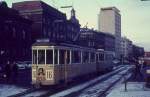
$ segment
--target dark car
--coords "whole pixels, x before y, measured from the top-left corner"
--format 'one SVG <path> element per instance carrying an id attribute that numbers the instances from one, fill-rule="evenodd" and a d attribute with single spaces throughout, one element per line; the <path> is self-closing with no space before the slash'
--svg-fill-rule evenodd
<path id="1" fill-rule="evenodd" d="M 2 66 L 0 66 L 0 78 L 3 78 L 4 76 L 4 71 Z"/>

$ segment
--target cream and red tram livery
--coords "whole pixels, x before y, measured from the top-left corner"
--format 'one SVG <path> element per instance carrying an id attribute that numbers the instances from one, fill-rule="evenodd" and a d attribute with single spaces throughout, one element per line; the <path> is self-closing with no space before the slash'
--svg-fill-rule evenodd
<path id="1" fill-rule="evenodd" d="M 102 52 L 104 51 L 99 51 L 97 52 L 97 50 L 92 48 L 87 48 L 74 45 L 64 44 L 55 44 L 51 43 L 48 41 L 38 41 L 32 45 L 32 84 L 36 84 L 39 83 L 42 85 L 52 85 L 59 84 L 62 82 L 67 82 L 73 79 L 74 78 L 92 73 L 97 72 L 96 58 L 96 54 L 99 52 L 103 53 Z M 100 60 L 102 61 L 103 59 L 104 58 L 100 59 L 100 54 L 99 57 L 99 62 Z"/>

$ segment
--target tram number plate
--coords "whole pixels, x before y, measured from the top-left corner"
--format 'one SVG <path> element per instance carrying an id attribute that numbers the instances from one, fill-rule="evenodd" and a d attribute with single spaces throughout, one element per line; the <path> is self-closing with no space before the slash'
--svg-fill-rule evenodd
<path id="1" fill-rule="evenodd" d="M 147 70 L 146 73 L 150 74 L 150 70 Z"/>

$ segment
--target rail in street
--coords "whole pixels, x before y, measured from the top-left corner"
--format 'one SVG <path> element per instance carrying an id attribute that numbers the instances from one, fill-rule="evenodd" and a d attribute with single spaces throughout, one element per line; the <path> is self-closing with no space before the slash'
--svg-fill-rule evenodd
<path id="1" fill-rule="evenodd" d="M 127 66 L 120 66 L 118 67 L 113 71 L 98 77 L 94 79 L 84 83 L 74 86 L 70 87 L 72 88 L 67 89 L 65 88 L 61 90 L 61 89 L 54 88 L 42 89 L 36 89 L 32 88 L 25 91 L 24 92 L 9 96 L 10 97 L 32 97 L 30 96 L 35 97 L 35 96 L 38 97 L 61 97 L 59 96 L 63 97 L 65 96 L 67 97 L 74 96 L 74 97 L 78 95 L 78 96 L 82 97 L 82 94 L 88 93 L 89 92 L 85 92 L 90 88 L 96 86 L 100 84 L 102 84 L 99 86 L 103 87 L 104 89 L 104 90 L 108 88 L 109 87 L 104 87 L 105 85 L 106 84 L 111 83 L 111 84 L 117 82 L 115 81 L 118 80 L 119 80 L 123 74 L 127 72 L 130 68 Z M 114 80 L 112 80 L 112 83 L 109 80 L 110 79 L 112 78 L 112 76 Z M 81 94 L 77 93 L 80 92 L 81 92 Z M 101 86 L 103 84 L 104 86 Z M 98 90 L 98 87 L 97 88 Z"/>
<path id="2" fill-rule="evenodd" d="M 108 78 L 114 75 L 115 75 L 123 70 L 128 69 L 130 68 L 126 67 L 120 67 L 120 68 L 112 72 L 106 74 L 94 79 L 94 80 L 89 81 L 85 83 L 74 87 L 63 91 L 50 96 L 51 97 L 61 97 L 59 96 L 63 97 L 66 96 L 67 97 L 72 96 L 77 93 L 82 91 L 92 86 L 97 85 L 97 83 L 103 82 L 104 81 L 108 79 L 110 79 Z"/>
<path id="3" fill-rule="evenodd" d="M 128 73 L 129 67 L 127 70 L 123 70 L 123 71 L 116 74 L 110 77 L 104 81 L 100 82 L 96 84 L 81 91 L 75 92 L 77 93 L 73 93 L 69 95 L 68 95 L 64 97 L 103 97 L 108 90 L 112 87 L 125 75 L 126 75 L 127 71 Z"/>

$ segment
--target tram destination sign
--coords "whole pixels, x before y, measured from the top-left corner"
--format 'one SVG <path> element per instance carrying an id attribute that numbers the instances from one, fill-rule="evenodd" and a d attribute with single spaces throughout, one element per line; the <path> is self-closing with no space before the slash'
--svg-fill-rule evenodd
<path id="1" fill-rule="evenodd" d="M 50 40 L 48 39 L 37 39 L 36 42 L 50 42 Z"/>

